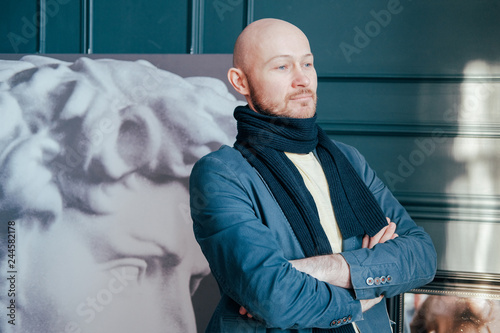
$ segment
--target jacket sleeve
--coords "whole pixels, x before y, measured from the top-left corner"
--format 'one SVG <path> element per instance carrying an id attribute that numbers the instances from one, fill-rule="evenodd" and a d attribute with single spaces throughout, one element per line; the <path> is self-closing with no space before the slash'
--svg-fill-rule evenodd
<path id="1" fill-rule="evenodd" d="M 342 253 L 350 267 L 351 280 L 357 299 L 370 299 L 382 295 L 391 297 L 431 282 L 436 272 L 437 262 L 437 257 L 435 249 L 429 235 L 413 221 L 402 205 L 397 201 L 389 190 L 369 166 L 361 154 L 353 148 L 346 145 L 339 145 L 374 195 L 387 217 L 397 224 L 396 232 L 400 237 L 381 244 L 377 244 L 371 249 L 359 249 Z"/>
<path id="2" fill-rule="evenodd" d="M 200 160 L 194 167 L 190 179 L 191 212 L 194 223 L 195 236 L 210 265 L 213 274 L 223 292 L 244 307 L 267 327 L 284 328 L 307 328 L 311 327 L 328 328 L 339 326 L 362 318 L 360 302 L 355 300 L 352 292 L 317 280 L 293 268 L 286 258 L 276 239 L 272 236 L 268 228 L 256 214 L 256 202 L 249 193 L 253 189 L 240 181 L 246 177 L 233 166 L 209 155 Z"/>

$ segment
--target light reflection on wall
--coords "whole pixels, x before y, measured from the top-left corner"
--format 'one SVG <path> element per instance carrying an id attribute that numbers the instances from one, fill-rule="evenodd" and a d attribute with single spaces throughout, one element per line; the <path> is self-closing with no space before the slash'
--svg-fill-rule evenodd
<path id="1" fill-rule="evenodd" d="M 500 65 L 490 64 L 484 61 L 476 60 L 468 63 L 464 69 L 464 81 L 461 85 L 461 102 L 457 114 L 458 136 L 454 138 L 452 146 L 451 157 L 464 168 L 446 189 L 446 193 L 461 194 L 466 199 L 460 202 L 463 207 L 458 207 L 459 214 L 458 218 L 460 222 L 452 222 L 447 224 L 446 233 L 447 240 L 443 265 L 445 269 L 462 271 L 472 269 L 477 272 L 489 272 L 500 273 L 500 262 L 494 258 L 493 253 L 500 253 L 500 244 L 494 237 L 500 233 L 500 225 L 498 221 L 498 197 L 500 193 L 500 172 L 498 168 L 500 161 L 499 127 L 500 123 L 500 84 L 495 79 L 495 74 L 500 73 Z"/>

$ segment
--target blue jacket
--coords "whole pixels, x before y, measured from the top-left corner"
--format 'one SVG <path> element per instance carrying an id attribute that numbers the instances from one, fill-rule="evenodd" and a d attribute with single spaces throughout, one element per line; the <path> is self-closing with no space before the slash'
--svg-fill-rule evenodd
<path id="1" fill-rule="evenodd" d="M 304 258 L 304 253 L 285 216 L 266 184 L 252 166 L 233 148 L 226 146 L 204 157 L 194 165 L 190 179 L 191 210 L 196 238 L 211 267 L 212 272 L 220 287 L 221 299 L 207 328 L 207 332 L 292 332 L 312 332 L 312 327 L 331 328 L 355 321 L 362 333 L 377 333 L 392 332 L 384 301 L 379 303 L 368 311 L 362 312 L 359 300 L 375 298 L 380 295 L 391 297 L 428 283 L 433 279 L 436 269 L 436 252 L 429 236 L 422 228 L 418 227 L 356 149 L 344 144 L 335 142 L 344 153 L 375 196 L 386 216 L 396 223 L 398 238 L 377 245 L 372 249 L 361 249 L 362 236 L 354 237 L 343 240 L 343 255 L 350 266 L 353 290 L 347 290 L 318 280 L 293 268 L 288 260 Z M 238 313 L 241 304 L 255 317 L 251 320 Z"/>

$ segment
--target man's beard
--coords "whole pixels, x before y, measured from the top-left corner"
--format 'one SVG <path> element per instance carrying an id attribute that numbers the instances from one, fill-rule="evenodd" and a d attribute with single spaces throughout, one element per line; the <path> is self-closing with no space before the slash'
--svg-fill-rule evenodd
<path id="1" fill-rule="evenodd" d="M 316 107 L 317 99 L 316 94 L 312 90 L 304 88 L 298 92 L 291 94 L 286 95 L 284 100 L 285 104 L 284 108 L 280 109 L 279 104 L 270 102 L 264 100 L 256 91 L 253 84 L 248 79 L 250 101 L 255 109 L 255 111 L 261 114 L 269 116 L 273 116 L 286 117 L 290 118 L 290 112 L 286 109 L 290 100 L 296 96 L 306 94 L 311 94 L 313 97 L 313 110 L 312 115 L 314 115 L 316 111 Z M 300 106 L 307 106 L 309 102 L 303 102 Z"/>

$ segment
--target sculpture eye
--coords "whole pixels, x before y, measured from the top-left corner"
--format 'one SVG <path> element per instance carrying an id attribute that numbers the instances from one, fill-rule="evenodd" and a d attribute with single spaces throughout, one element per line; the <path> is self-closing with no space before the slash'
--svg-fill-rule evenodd
<path id="1" fill-rule="evenodd" d="M 145 277 L 147 266 L 146 260 L 135 258 L 123 258 L 120 259 L 109 261 L 101 265 L 102 271 L 108 273 L 110 277 L 110 282 L 109 280 L 110 287 L 112 286 L 116 289 L 120 289 L 120 287 L 125 287 L 136 284 L 137 285 L 141 284 Z"/>

